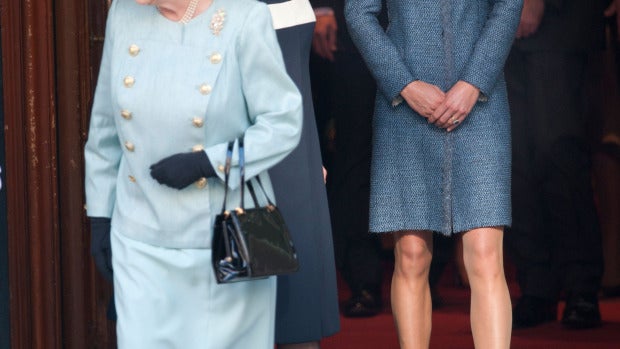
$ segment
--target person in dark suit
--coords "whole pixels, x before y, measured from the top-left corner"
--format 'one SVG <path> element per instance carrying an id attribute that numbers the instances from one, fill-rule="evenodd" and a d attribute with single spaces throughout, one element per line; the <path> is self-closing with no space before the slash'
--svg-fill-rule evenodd
<path id="1" fill-rule="evenodd" d="M 517 37 L 507 62 L 505 71 L 512 117 L 512 187 L 513 223 L 506 240 L 508 249 L 512 254 L 522 295 L 513 310 L 513 328 L 525 328 L 556 320 L 558 299 L 563 291 L 567 303 L 561 322 L 567 328 L 586 328 L 599 326 L 601 322 L 597 297 L 602 275 L 601 233 L 593 200 L 590 172 L 590 158 L 587 136 L 587 117 L 582 111 L 584 72 L 588 52 L 602 46 L 603 4 L 599 1 L 563 0 L 525 0 Z"/>
<path id="2" fill-rule="evenodd" d="M 371 138 L 371 128 L 376 88 L 373 79 L 349 36 L 344 17 L 344 0 L 313 0 L 313 4 L 317 18 L 313 48 L 315 74 L 320 64 L 323 73 L 328 72 L 329 77 L 312 75 L 323 82 L 316 91 L 317 97 L 328 101 L 322 110 L 330 115 L 335 122 L 335 149 L 329 170 L 327 179 L 329 203 L 332 222 L 337 265 L 344 279 L 351 291 L 351 296 L 340 309 L 345 317 L 361 317 L 372 316 L 378 313 L 381 307 L 381 286 L 382 276 L 381 245 L 377 235 L 370 235 L 368 227 Z"/>

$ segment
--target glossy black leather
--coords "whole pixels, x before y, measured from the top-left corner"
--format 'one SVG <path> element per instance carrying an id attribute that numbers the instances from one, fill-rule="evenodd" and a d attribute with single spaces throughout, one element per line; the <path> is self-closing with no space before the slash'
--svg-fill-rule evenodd
<path id="1" fill-rule="evenodd" d="M 253 199 L 255 207 L 231 212 L 223 210 L 216 218 L 212 243 L 212 262 L 218 284 L 264 278 L 269 276 L 290 273 L 298 270 L 299 266 L 297 255 L 289 231 L 283 218 L 279 211 L 267 197 L 268 205 L 260 208 L 251 182 L 245 182 L 243 174 L 243 142 L 241 138 L 239 142 L 241 181 L 241 188 L 247 185 Z M 229 143 L 227 154 L 226 169 L 226 192 L 228 189 L 228 182 L 233 144 Z M 259 186 L 265 195 L 261 182 L 257 180 Z M 243 202 L 239 205 L 243 208 Z"/>

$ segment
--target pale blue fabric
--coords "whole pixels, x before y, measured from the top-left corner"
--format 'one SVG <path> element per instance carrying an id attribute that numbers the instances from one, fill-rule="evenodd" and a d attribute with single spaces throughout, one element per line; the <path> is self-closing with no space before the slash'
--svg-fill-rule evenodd
<path id="1" fill-rule="evenodd" d="M 150 176 L 149 165 L 175 153 L 192 151 L 194 146 L 202 144 L 215 169 L 225 162 L 227 142 L 245 134 L 246 178 L 261 176 L 267 192 L 273 196 L 267 170 L 291 152 L 299 141 L 302 118 L 301 96 L 286 72 L 267 6 L 252 0 L 215 0 L 209 9 L 185 25 L 167 20 L 152 6 L 139 5 L 133 0 L 115 0 L 109 11 L 103 57 L 92 112 L 88 141 L 85 147 L 87 214 L 93 217 L 111 217 L 115 299 L 118 315 L 117 330 L 119 349 L 160 348 L 273 349 L 276 284 L 275 278 L 218 286 L 212 273 L 210 248 L 214 217 L 222 209 L 224 186 L 222 171 L 203 188 L 192 185 L 180 191 L 159 184 Z M 228 208 L 239 206 L 239 174 L 235 150 Z M 210 25 L 217 10 L 225 11 L 224 27 L 219 33 L 214 33 Z M 200 93 L 203 83 L 212 87 L 211 93 Z M 125 86 L 124 79 L 129 76 L 135 79 L 133 86 Z M 204 125 L 194 125 L 194 117 L 204 118 Z M 140 48 L 136 55 L 129 54 L 132 44 Z M 133 113 L 129 119 L 122 117 L 124 109 Z M 133 149 L 126 148 L 127 141 L 133 143 Z"/>
<path id="2" fill-rule="evenodd" d="M 120 349 L 273 349 L 275 312 L 275 277 L 251 282 L 242 282 L 218 286 L 210 267 L 211 249 L 172 249 L 154 246 L 133 240 L 113 230 L 111 238 L 113 252 L 115 303 L 118 315 L 117 328 L 117 342 Z"/>
<path id="3" fill-rule="evenodd" d="M 150 165 L 172 154 L 191 151 L 195 145 L 202 145 L 216 170 L 224 163 L 227 142 L 245 134 L 246 179 L 260 174 L 269 194 L 273 194 L 266 170 L 284 158 L 298 144 L 302 119 L 301 96 L 286 72 L 267 5 L 250 0 L 215 0 L 211 7 L 186 25 L 171 21 L 160 15 L 154 6 L 137 5 L 134 0 L 115 0 L 109 12 L 102 63 L 91 116 L 89 136 L 85 148 L 86 172 L 86 196 L 88 216 L 112 217 L 112 226 L 133 239 L 159 246 L 181 248 L 210 248 L 213 218 L 221 210 L 223 195 L 223 173 L 218 171 L 219 178 L 209 178 L 208 185 L 202 189 L 192 185 L 180 191 L 161 185 L 151 178 L 149 170 Z M 214 13 L 218 10 L 226 12 L 223 29 L 216 35 L 210 27 Z M 229 197 L 229 209 L 239 205 L 239 190 L 234 190 Z M 233 167 L 230 188 L 235 189 L 239 186 L 239 171 Z M 136 79 L 133 87 L 125 87 L 123 81 L 128 75 Z M 196 127 L 191 123 L 194 117 L 204 118 L 204 127 Z M 199 93 L 201 84 L 212 86 L 212 92 L 208 94 Z M 135 44 L 141 49 L 136 56 L 129 55 L 129 47 Z M 127 120 L 120 116 L 122 110 L 132 111 L 132 118 Z M 220 55 L 222 62 L 212 61 L 214 52 Z M 131 152 L 124 146 L 128 141 L 136 148 Z M 237 162 L 236 149 L 233 164 Z"/>
<path id="4" fill-rule="evenodd" d="M 387 0 L 389 23 L 387 32 L 380 27 L 377 16 L 381 9 L 381 0 L 347 0 L 345 12 L 351 35 L 376 79 L 379 87 L 373 129 L 373 146 L 371 178 L 370 232 L 383 232 L 406 230 L 431 230 L 449 234 L 478 227 L 509 225 L 511 221 L 510 194 L 510 129 L 508 105 L 502 70 L 520 17 L 522 0 Z M 423 80 L 447 90 L 458 80 L 464 80 L 480 88 L 483 97 L 475 106 L 468 118 L 451 134 L 430 124 L 405 103 L 391 106 L 403 87 L 415 80 Z"/>

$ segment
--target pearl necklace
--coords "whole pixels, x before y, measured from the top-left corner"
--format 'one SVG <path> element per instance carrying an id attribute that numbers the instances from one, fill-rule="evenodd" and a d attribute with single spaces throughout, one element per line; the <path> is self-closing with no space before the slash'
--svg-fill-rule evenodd
<path id="1" fill-rule="evenodd" d="M 199 0 L 190 0 L 190 1 L 186 10 L 179 22 L 183 24 L 187 24 L 193 17 L 195 13 Z"/>

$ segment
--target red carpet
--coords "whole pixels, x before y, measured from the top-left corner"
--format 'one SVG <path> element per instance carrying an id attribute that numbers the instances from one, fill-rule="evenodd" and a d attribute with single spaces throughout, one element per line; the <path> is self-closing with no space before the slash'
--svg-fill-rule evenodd
<path id="1" fill-rule="evenodd" d="M 558 322 L 544 325 L 531 329 L 513 331 L 511 349 L 583 349 L 587 348 L 598 349 L 620 349 L 620 298 L 601 300 L 601 312 L 604 323 L 601 328 L 589 330 L 564 330 Z M 440 283 L 439 292 L 444 302 L 443 306 L 433 312 L 433 327 L 430 348 L 443 349 L 462 349 L 474 348 L 469 322 L 469 289 L 453 285 L 454 276 L 450 267 L 444 274 Z M 354 319 L 341 317 L 341 331 L 337 334 L 322 341 L 322 349 L 399 349 L 389 301 L 389 284 L 391 270 L 387 270 L 384 285 L 384 308 L 381 314 L 372 318 Z M 344 301 L 348 296 L 347 286 L 339 280 L 340 298 Z M 509 281 L 513 299 L 518 296 L 518 289 L 514 283 Z M 508 272 L 508 280 L 514 280 L 512 273 Z M 563 304 L 560 304 L 559 315 L 563 309 Z"/>

